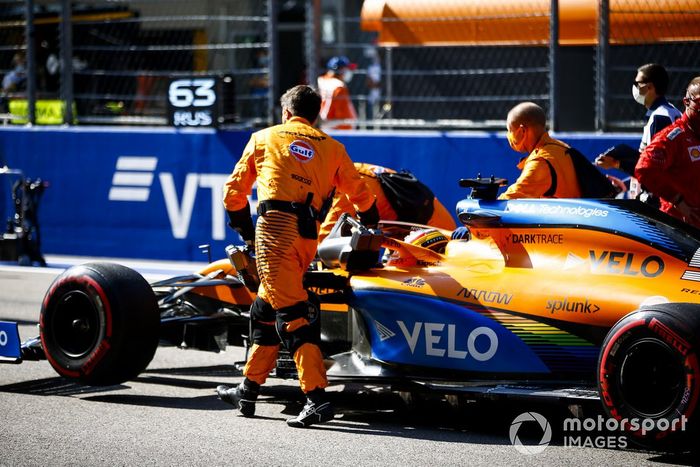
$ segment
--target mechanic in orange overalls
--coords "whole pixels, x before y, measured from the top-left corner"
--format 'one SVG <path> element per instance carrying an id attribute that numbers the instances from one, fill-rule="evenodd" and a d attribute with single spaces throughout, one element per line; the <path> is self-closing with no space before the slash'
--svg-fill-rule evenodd
<path id="1" fill-rule="evenodd" d="M 347 122 L 347 120 L 357 121 L 357 114 L 351 99 L 347 85 L 351 81 L 356 65 L 344 56 L 331 57 L 327 64 L 327 72 L 317 78 L 319 92 L 322 98 L 322 102 L 319 117 L 321 130 L 335 129 L 354 129 L 354 123 Z"/>
<path id="2" fill-rule="evenodd" d="M 365 181 L 370 191 L 376 196 L 380 220 L 394 220 L 412 222 L 412 220 L 400 218 L 385 195 L 377 175 L 383 172 L 395 172 L 394 170 L 376 165 L 355 162 L 355 166 Z M 352 216 L 356 216 L 355 210 L 345 194 L 338 192 L 334 197 L 332 206 L 321 226 L 319 234 L 319 242 L 323 240 L 330 232 L 337 221 L 345 211 Z M 433 214 L 425 224 L 430 226 L 448 230 L 454 230 L 456 226 L 455 221 L 446 208 L 438 199 L 433 198 Z"/>
<path id="3" fill-rule="evenodd" d="M 281 97 L 282 123 L 254 133 L 224 187 L 224 204 L 232 226 L 248 245 L 255 244 L 258 272 L 261 282 L 258 294 L 250 309 L 253 346 L 244 370 L 245 380 L 237 387 L 218 386 L 216 391 L 222 400 L 237 407 L 244 416 L 253 417 L 259 389 L 276 364 L 280 340 L 293 356 L 298 371 L 301 388 L 308 401 L 299 416 L 286 421 L 292 427 L 304 427 L 332 419 L 335 413 L 325 397 L 326 373 L 320 349 L 319 302 L 303 288 L 303 277 L 316 252 L 319 212 L 335 187 L 345 193 L 358 211 L 360 220 L 367 226 L 374 227 L 379 219 L 375 199 L 351 161 L 343 145 L 312 126 L 319 113 L 321 98 L 310 86 L 300 85 L 290 89 Z M 259 203 L 257 225 L 254 230 L 247 198 L 256 179 Z"/>
<path id="4" fill-rule="evenodd" d="M 521 173 L 515 183 L 509 186 L 499 199 L 536 198 L 581 198 L 581 193 L 571 157 L 566 152 L 570 146 L 563 142 L 550 137 L 546 129 L 546 114 L 540 106 L 531 102 L 523 102 L 512 108 L 507 115 L 507 137 L 510 147 L 516 152 L 529 154 L 517 163 Z M 453 231 L 451 239 L 468 239 L 470 236 L 468 227 L 461 226 Z"/>
<path id="5" fill-rule="evenodd" d="M 546 129 L 546 116 L 544 110 L 536 104 L 531 102 L 524 102 L 517 105 L 510 110 L 507 117 L 507 138 L 512 149 L 518 152 L 528 154 L 517 166 L 522 172 L 514 184 L 508 187 L 506 191 L 500 195 L 498 199 L 535 198 L 580 198 L 581 194 L 571 158 L 566 152 L 569 147 L 566 143 L 550 137 Z M 556 173 L 556 184 L 554 180 L 552 172 Z"/>

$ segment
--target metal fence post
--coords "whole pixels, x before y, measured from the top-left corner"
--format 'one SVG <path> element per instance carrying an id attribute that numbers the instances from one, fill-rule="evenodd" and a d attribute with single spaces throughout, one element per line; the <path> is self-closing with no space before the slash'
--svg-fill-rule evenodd
<path id="1" fill-rule="evenodd" d="M 34 12 L 34 0 L 25 0 L 26 16 L 25 34 L 26 38 L 26 53 L 27 75 L 27 108 L 28 124 L 33 125 L 36 121 L 36 95 L 37 73 L 35 43 Z"/>
<path id="2" fill-rule="evenodd" d="M 608 74 L 607 70 L 609 53 L 609 0 L 599 0 L 598 41 L 598 46 L 596 52 L 596 89 L 597 93 L 596 106 L 596 131 L 604 131 L 607 129 L 607 96 L 608 92 L 607 79 Z"/>
<path id="3" fill-rule="evenodd" d="M 72 32 L 71 0 L 62 0 L 60 31 L 60 52 L 61 74 L 60 93 L 64 106 L 64 123 L 69 125 L 73 123 L 73 103 L 74 99 L 73 82 L 73 55 Z"/>
<path id="4" fill-rule="evenodd" d="M 549 111 L 550 129 L 555 132 L 558 128 L 558 96 L 559 50 L 559 15 L 558 0 L 551 0 L 550 15 L 550 28 L 549 63 L 550 67 L 549 76 Z"/>
<path id="5" fill-rule="evenodd" d="M 320 55 L 319 51 L 320 47 L 320 22 L 321 4 L 320 0 L 307 0 L 306 5 L 306 31 L 305 35 L 306 49 L 306 66 L 309 85 L 316 87 L 316 79 L 320 73 L 319 69 Z"/>
<path id="6" fill-rule="evenodd" d="M 388 118 L 392 118 L 393 114 L 393 87 L 392 83 L 393 79 L 392 54 L 392 48 L 388 46 L 385 50 L 386 89 L 386 98 L 384 106 L 384 116 Z"/>
<path id="7" fill-rule="evenodd" d="M 272 126 L 275 122 L 275 111 L 278 93 L 279 83 L 279 68 L 278 64 L 279 60 L 278 39 L 278 9 L 277 0 L 268 0 L 267 5 L 267 12 L 268 18 L 267 31 L 269 47 L 269 63 L 268 67 L 269 79 L 269 91 L 267 104 L 268 118 L 268 124 Z"/>

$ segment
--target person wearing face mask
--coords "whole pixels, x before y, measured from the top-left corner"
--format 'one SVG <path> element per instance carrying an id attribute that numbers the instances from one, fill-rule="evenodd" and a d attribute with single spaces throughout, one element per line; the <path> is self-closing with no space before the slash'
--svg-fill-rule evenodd
<path id="1" fill-rule="evenodd" d="M 531 102 L 525 102 L 517 105 L 510 110 L 507 117 L 507 139 L 512 149 L 520 153 L 529 154 L 521 160 L 517 167 L 522 171 L 515 183 L 508 187 L 506 191 L 500 195 L 498 199 L 533 198 L 581 198 L 581 193 L 571 157 L 567 153 L 570 147 L 565 143 L 550 137 L 546 129 L 546 116 L 544 110 L 536 104 Z"/>
<path id="2" fill-rule="evenodd" d="M 632 88 L 632 94 L 635 101 L 648 109 L 646 115 L 647 121 L 644 127 L 641 141 L 638 151 L 624 144 L 613 147 L 596 158 L 595 165 L 605 169 L 618 169 L 632 176 L 641 151 L 648 145 L 654 135 L 681 117 L 681 112 L 666 100 L 665 96 L 670 78 L 662 65 L 651 63 L 638 68 Z M 632 178 L 630 182 L 630 197 L 636 198 L 658 207 L 658 199 L 641 187 L 636 179 Z"/>
<path id="3" fill-rule="evenodd" d="M 357 114 L 350 95 L 347 85 L 352 79 L 356 65 L 344 56 L 335 56 L 328 61 L 326 73 L 318 77 L 318 87 L 322 100 L 321 108 L 319 116 L 320 128 L 324 130 L 343 129 L 354 129 Z"/>
<path id="4" fill-rule="evenodd" d="M 700 178 L 700 75 L 689 82 L 684 100 L 685 111 L 679 119 L 655 135 L 649 144 L 643 150 L 636 165 L 635 174 L 640 183 L 660 198 L 661 210 L 694 226 L 700 228 L 700 192 L 695 185 Z"/>

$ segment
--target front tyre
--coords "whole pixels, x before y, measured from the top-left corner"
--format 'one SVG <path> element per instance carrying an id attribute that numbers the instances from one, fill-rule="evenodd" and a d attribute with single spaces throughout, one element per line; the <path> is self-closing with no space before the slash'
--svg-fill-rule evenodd
<path id="1" fill-rule="evenodd" d="M 676 448 L 691 439 L 699 424 L 697 406 L 700 395 L 700 367 L 698 361 L 700 330 L 700 305 L 682 304 L 663 304 L 646 307 L 623 318 L 609 331 L 601 348 L 598 370 L 598 385 L 605 412 L 640 444 L 656 448 Z"/>
<path id="2" fill-rule="evenodd" d="M 152 359 L 158 344 L 159 313 L 155 296 L 150 286 L 140 274 L 124 266 L 111 263 L 88 263 L 70 268 L 55 279 L 44 298 L 40 319 L 40 335 L 43 348 L 49 362 L 61 376 L 89 385 L 113 385 L 132 379 L 145 369 Z"/>

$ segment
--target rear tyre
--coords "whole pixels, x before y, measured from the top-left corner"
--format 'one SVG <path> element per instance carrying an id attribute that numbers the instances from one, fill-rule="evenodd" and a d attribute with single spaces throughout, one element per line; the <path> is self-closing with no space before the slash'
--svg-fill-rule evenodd
<path id="1" fill-rule="evenodd" d="M 132 379 L 145 369 L 152 359 L 158 344 L 159 312 L 155 296 L 150 286 L 140 274 L 124 266 L 110 263 L 89 263 L 70 268 L 55 279 L 43 301 L 40 320 L 40 338 L 47 358 L 55 370 L 64 377 L 90 385 L 113 385 Z"/>
<path id="2" fill-rule="evenodd" d="M 598 370 L 598 385 L 605 412 L 612 418 L 618 421 L 622 429 L 631 436 L 631 440 L 648 447 L 670 449 L 682 448 L 698 432 L 698 400 L 700 396 L 700 367 L 698 363 L 698 355 L 700 335 L 700 306 L 695 304 L 661 304 L 644 308 L 621 319 L 609 332 L 601 348 Z"/>

